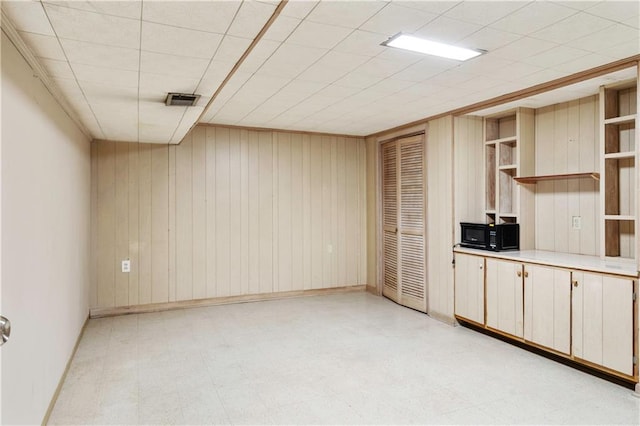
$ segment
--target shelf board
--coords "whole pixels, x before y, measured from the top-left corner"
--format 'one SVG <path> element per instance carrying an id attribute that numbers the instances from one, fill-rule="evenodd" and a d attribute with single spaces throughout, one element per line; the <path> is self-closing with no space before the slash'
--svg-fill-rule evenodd
<path id="1" fill-rule="evenodd" d="M 490 140 L 486 141 L 485 144 L 495 144 L 511 142 L 516 142 L 516 136 L 514 135 L 515 136 L 511 136 L 498 139 Z"/>
<path id="2" fill-rule="evenodd" d="M 636 118 L 636 114 L 632 114 L 630 115 L 610 118 L 604 120 L 604 124 L 606 125 L 613 124 L 623 124 L 630 123 L 634 122 Z"/>
<path id="3" fill-rule="evenodd" d="M 509 164 L 511 165 L 503 165 L 499 166 L 499 170 L 513 170 L 517 169 L 517 165 L 513 164 Z"/>
<path id="4" fill-rule="evenodd" d="M 629 221 L 635 221 L 635 216 L 631 215 L 604 215 L 604 219 L 606 220 L 610 220 Z"/>
<path id="5" fill-rule="evenodd" d="M 626 152 L 608 153 L 604 155 L 605 160 L 606 159 L 617 159 L 634 158 L 636 154 L 634 151 L 628 151 Z"/>
<path id="6" fill-rule="evenodd" d="M 497 216 L 501 217 L 510 218 L 517 218 L 518 216 L 517 214 L 513 213 L 501 213 Z"/>
<path id="7" fill-rule="evenodd" d="M 570 179 L 591 178 L 597 181 L 600 179 L 600 174 L 596 172 L 587 172 L 583 173 L 558 174 L 550 175 L 531 176 L 521 177 L 514 177 L 515 181 L 521 184 L 534 184 L 540 181 L 554 180 L 563 179 Z"/>

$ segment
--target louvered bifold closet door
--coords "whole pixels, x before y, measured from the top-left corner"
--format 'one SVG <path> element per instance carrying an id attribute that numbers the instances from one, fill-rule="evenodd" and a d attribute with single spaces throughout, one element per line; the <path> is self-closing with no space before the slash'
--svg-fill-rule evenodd
<path id="1" fill-rule="evenodd" d="M 398 164 L 399 159 L 397 142 L 386 143 L 382 148 L 383 166 L 383 183 L 382 187 L 383 217 L 383 295 L 390 298 L 395 301 L 399 301 L 398 286 L 399 279 L 398 258 Z"/>
<path id="2" fill-rule="evenodd" d="M 399 141 L 400 153 L 400 224 L 399 228 L 400 242 L 399 256 L 400 260 L 400 303 L 411 308 L 426 312 L 425 245 L 425 196 L 424 179 L 425 165 L 423 135 L 403 139 Z"/>
<path id="3" fill-rule="evenodd" d="M 382 182 L 383 222 L 383 294 L 398 303 L 426 313 L 426 266 L 425 247 L 425 161 L 423 136 L 419 135 L 387 143 L 382 146 L 382 166 L 383 178 Z"/>

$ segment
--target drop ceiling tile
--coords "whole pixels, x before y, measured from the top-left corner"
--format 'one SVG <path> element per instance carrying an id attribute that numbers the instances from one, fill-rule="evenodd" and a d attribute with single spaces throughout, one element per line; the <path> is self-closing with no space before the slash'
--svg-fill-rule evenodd
<path id="1" fill-rule="evenodd" d="M 610 57 L 615 59 L 624 58 L 640 54 L 640 49 L 638 41 L 630 41 L 632 42 L 621 43 L 602 50 L 599 53 L 602 55 Z"/>
<path id="2" fill-rule="evenodd" d="M 110 15 L 127 18 L 140 19 L 141 13 L 142 1 L 137 0 L 117 1 L 81 1 L 77 0 L 69 1 L 55 1 L 45 0 L 42 2 L 50 4 L 97 13 Z"/>
<path id="3" fill-rule="evenodd" d="M 300 19 L 304 19 L 313 9 L 320 2 L 313 0 L 290 0 L 285 6 L 280 14 L 288 17 L 292 17 Z"/>
<path id="4" fill-rule="evenodd" d="M 276 6 L 272 4 L 251 1 L 253 2 L 243 1 L 241 6 L 230 27 L 226 34 L 234 36 L 249 38 L 254 39 L 268 21 L 275 10 Z"/>
<path id="5" fill-rule="evenodd" d="M 297 27 L 303 20 L 295 18 L 281 15 L 275 20 L 264 35 L 262 40 L 269 40 L 281 42 L 285 41 L 289 36 Z"/>
<path id="6" fill-rule="evenodd" d="M 66 61 L 66 58 L 58 40 L 55 36 L 49 36 L 35 33 L 25 32 L 19 32 L 20 35 L 25 42 L 32 50 L 37 57 L 49 59 Z"/>
<path id="7" fill-rule="evenodd" d="M 357 88 L 342 86 L 336 84 L 332 84 L 325 87 L 321 90 L 317 92 L 317 95 L 322 97 L 339 99 L 346 98 L 355 94 L 359 92 L 362 89 Z"/>
<path id="8" fill-rule="evenodd" d="M 299 80 L 319 82 L 330 83 L 341 78 L 370 59 L 369 57 L 330 51 L 298 76 Z"/>
<path id="9" fill-rule="evenodd" d="M 91 107 L 96 116 L 98 121 L 107 135 L 110 133 L 106 131 L 105 127 L 108 122 L 124 125 L 137 125 L 138 117 L 138 110 L 137 103 L 133 104 L 125 100 L 114 99 L 116 100 L 103 100 L 90 102 Z"/>
<path id="10" fill-rule="evenodd" d="M 134 71 L 138 71 L 139 65 L 139 50 L 92 43 L 66 39 L 60 39 L 60 40 L 69 62 L 94 66 Z"/>
<path id="11" fill-rule="evenodd" d="M 49 59 L 44 58 L 40 58 L 40 61 L 46 70 L 48 75 L 53 78 L 70 79 L 75 79 L 73 72 L 68 62 Z"/>
<path id="12" fill-rule="evenodd" d="M 359 29 L 384 34 L 391 36 L 401 32 L 413 33 L 437 17 L 435 14 L 412 8 L 403 7 L 391 2 L 359 28 Z"/>
<path id="13" fill-rule="evenodd" d="M 513 61 L 519 61 L 531 56 L 538 54 L 555 47 L 559 45 L 549 41 L 541 40 L 529 37 L 523 37 L 508 45 L 489 53 L 493 56 Z"/>
<path id="14" fill-rule="evenodd" d="M 292 78 L 298 75 L 328 52 L 328 50 L 316 48 L 299 46 L 290 44 L 284 44 L 270 56 L 262 66 L 258 72 L 275 76 L 291 77 Z"/>
<path id="15" fill-rule="evenodd" d="M 96 102 L 107 102 L 119 100 L 128 101 L 137 105 L 138 97 L 138 89 L 135 87 L 130 87 L 110 85 L 103 84 L 100 82 L 95 82 L 81 81 L 80 85 L 89 103 L 92 104 Z"/>
<path id="16" fill-rule="evenodd" d="M 535 55 L 521 59 L 520 62 L 537 66 L 544 68 L 551 68 L 555 66 L 581 57 L 590 53 L 580 49 L 576 49 L 566 46 L 558 46 Z"/>
<path id="17" fill-rule="evenodd" d="M 390 76 L 406 68 L 406 64 L 398 64 L 398 62 L 381 59 L 374 57 L 356 69 L 359 74 L 364 74 L 373 77 L 385 78 Z"/>
<path id="18" fill-rule="evenodd" d="M 640 5 L 638 1 L 617 1 L 607 0 L 588 8 L 585 12 L 606 19 L 617 22 L 624 22 L 630 17 L 636 17 L 640 15 Z"/>
<path id="19" fill-rule="evenodd" d="M 380 54 L 375 57 L 378 59 L 389 60 L 403 65 L 403 68 L 416 63 L 423 59 L 427 58 L 431 58 L 435 56 L 433 56 L 391 47 L 386 47 Z"/>
<path id="20" fill-rule="evenodd" d="M 441 42 L 450 43 L 455 43 L 476 32 L 482 28 L 480 25 L 475 24 L 459 20 L 449 18 L 444 16 L 440 16 L 414 32 L 417 35 L 429 39 Z"/>
<path id="21" fill-rule="evenodd" d="M 199 30 L 221 34 L 225 33 L 229 27 L 235 15 L 241 4 L 240 1 L 149 1 L 144 2 L 143 13 L 143 20 L 168 25 L 195 30 Z"/>
<path id="22" fill-rule="evenodd" d="M 370 90 L 384 96 L 394 94 L 413 85 L 413 83 L 408 81 L 399 80 L 391 79 L 387 78 L 366 89 L 366 90 Z"/>
<path id="23" fill-rule="evenodd" d="M 107 45 L 138 49 L 140 42 L 140 24 L 139 20 L 117 17 L 89 12 L 46 4 L 45 8 L 58 37 Z"/>
<path id="24" fill-rule="evenodd" d="M 163 103 L 151 102 L 140 102 L 139 106 L 140 124 L 141 133 L 144 126 L 149 125 L 160 126 L 166 129 L 166 138 L 169 139 L 182 118 L 187 108 L 178 106 L 167 106 Z"/>
<path id="25" fill-rule="evenodd" d="M 441 85 L 450 87 L 454 87 L 462 83 L 473 79 L 475 75 L 455 69 L 454 69 L 439 74 L 433 77 L 428 79 L 427 82 L 431 84 Z"/>
<path id="26" fill-rule="evenodd" d="M 553 24 L 567 17 L 577 13 L 576 10 L 565 6 L 548 2 L 532 2 L 489 26 L 495 29 L 523 35 L 527 35 Z"/>
<path id="27" fill-rule="evenodd" d="M 638 30 L 624 25 L 614 25 L 599 31 L 595 31 L 586 36 L 567 43 L 568 46 L 593 52 L 601 52 L 605 54 L 603 51 L 624 43 L 633 42 L 640 47 L 639 34 Z"/>
<path id="28" fill-rule="evenodd" d="M 56 36 L 52 28 L 41 3 L 37 2 L 17 1 L 3 1 L 1 4 L 2 12 L 6 13 L 17 30 L 22 31 L 51 36 Z"/>
<path id="29" fill-rule="evenodd" d="M 397 73 L 393 74 L 390 78 L 395 79 L 413 82 L 421 82 L 444 71 L 447 67 L 433 60 L 429 59 L 424 59 L 416 63 L 411 65 Z"/>
<path id="30" fill-rule="evenodd" d="M 335 84 L 343 86 L 358 88 L 365 88 L 370 86 L 382 80 L 385 77 L 375 76 L 371 75 L 364 72 L 355 71 L 350 73 L 344 77 L 336 81 Z"/>
<path id="31" fill-rule="evenodd" d="M 580 12 L 530 35 L 533 37 L 562 44 L 593 33 L 613 25 L 611 21 L 593 16 L 583 12 Z"/>
<path id="32" fill-rule="evenodd" d="M 521 35 L 497 30 L 489 27 L 485 27 L 456 43 L 458 46 L 476 49 L 481 49 L 490 52 L 513 42 L 522 37 Z"/>
<path id="33" fill-rule="evenodd" d="M 202 112 L 203 108 L 199 107 L 189 107 L 184 114 L 180 122 L 174 132 L 171 138 L 170 143 L 176 144 L 181 142 L 184 137 L 189 130 L 196 121 Z"/>
<path id="34" fill-rule="evenodd" d="M 200 58 L 183 57 L 179 56 L 141 51 L 141 72 L 145 72 L 168 75 L 195 78 L 201 78 L 209 64 L 209 60 Z"/>
<path id="35" fill-rule="evenodd" d="M 188 93 L 195 93 L 200 79 L 177 76 L 160 75 L 151 73 L 144 72 L 140 74 L 140 96 L 142 100 L 149 101 L 163 101 L 169 92 Z"/>
<path id="36" fill-rule="evenodd" d="M 289 83 L 289 78 L 255 74 L 245 83 L 241 90 L 237 93 L 236 97 L 246 96 L 247 99 L 253 97 L 257 99 L 265 99 L 272 96 Z"/>
<path id="37" fill-rule="evenodd" d="M 220 62 L 231 62 L 235 64 L 249 47 L 253 39 L 225 35 L 220 44 L 213 59 Z"/>
<path id="38" fill-rule="evenodd" d="M 292 33 L 287 40 L 287 44 L 295 44 L 307 47 L 326 49 L 332 48 L 353 31 L 347 28 L 335 26 L 316 23 L 307 21 L 303 21 Z"/>
<path id="39" fill-rule="evenodd" d="M 469 22 L 484 26 L 492 23 L 510 14 L 526 5 L 529 1 L 466 1 L 459 3 L 450 9 L 446 11 L 445 16 L 451 18 Z"/>
<path id="40" fill-rule="evenodd" d="M 624 21 L 624 24 L 631 27 L 638 29 L 640 29 L 640 15 L 636 16 L 635 16 Z"/>
<path id="41" fill-rule="evenodd" d="M 604 65 L 611 62 L 611 57 L 606 56 L 597 54 L 590 54 L 578 58 L 571 61 L 566 62 L 553 67 L 554 70 L 565 72 L 567 74 L 575 73 L 583 70 L 599 66 Z"/>
<path id="42" fill-rule="evenodd" d="M 221 62 L 213 60 L 210 64 L 202 79 L 197 86 L 196 93 L 207 94 L 213 94 L 218 89 L 233 67 L 235 65 L 230 62 Z"/>
<path id="43" fill-rule="evenodd" d="M 185 56 L 209 59 L 215 54 L 217 48 L 222 40 L 223 36 L 219 34 L 191 30 L 147 22 L 142 22 L 142 40 L 141 47 L 143 51 L 168 54 L 170 55 Z"/>
<path id="44" fill-rule="evenodd" d="M 247 56 L 242 64 L 241 69 L 246 72 L 252 73 L 258 70 L 269 57 L 279 48 L 281 44 L 280 42 L 261 39 L 255 46 L 250 55 Z"/>
<path id="45" fill-rule="evenodd" d="M 505 82 L 502 80 L 487 76 L 478 76 L 474 78 L 465 82 L 460 83 L 457 88 L 466 89 L 468 93 L 471 93 L 492 88 L 499 86 L 504 87 Z M 469 102 L 466 98 L 464 102 Z"/>
<path id="46" fill-rule="evenodd" d="M 513 63 L 513 61 L 508 60 L 497 57 L 493 57 L 492 55 L 483 55 L 462 63 L 458 68 L 461 71 L 472 74 L 483 75 L 491 74 L 493 71 L 498 70 Z"/>
<path id="47" fill-rule="evenodd" d="M 391 3 L 398 6 L 415 9 L 439 15 L 442 14 L 456 6 L 461 2 L 455 1 L 424 1 L 422 0 L 418 1 L 396 0 L 391 0 Z"/>
<path id="48" fill-rule="evenodd" d="M 504 80 L 511 81 L 518 81 L 527 76 L 544 70 L 544 67 L 524 63 L 520 62 L 515 62 L 510 64 L 506 65 L 494 70 L 490 73 L 491 77 Z"/>
<path id="49" fill-rule="evenodd" d="M 322 1 L 314 8 L 308 16 L 307 20 L 313 22 L 340 26 L 353 29 L 357 28 L 365 22 L 386 5 L 386 2 L 376 0 L 374 1 L 357 2 L 345 1 Z"/>
<path id="50" fill-rule="evenodd" d="M 565 76 L 569 74 L 565 72 L 557 70 L 551 69 L 544 69 L 542 70 L 523 77 L 516 79 L 522 86 L 524 88 L 543 83 L 557 79 Z"/>
<path id="51" fill-rule="evenodd" d="M 584 10 L 593 7 L 598 4 L 603 2 L 589 0 L 583 1 L 579 0 L 575 0 L 565 1 L 559 0 L 557 1 L 552 1 L 552 2 L 563 6 L 572 8 L 578 10 Z M 607 0 L 605 1 L 611 1 Z"/>
<path id="52" fill-rule="evenodd" d="M 83 81 L 90 82 L 101 83 L 106 85 L 110 85 L 137 88 L 138 86 L 138 72 L 134 71 L 114 69 L 81 64 L 70 64 L 78 81 L 82 84 Z"/>
<path id="53" fill-rule="evenodd" d="M 369 56 L 375 56 L 385 51 L 387 48 L 380 44 L 385 41 L 390 37 L 378 33 L 360 30 L 356 30 L 350 34 L 337 45 L 335 46 L 333 50 L 346 53 L 350 53 Z"/>

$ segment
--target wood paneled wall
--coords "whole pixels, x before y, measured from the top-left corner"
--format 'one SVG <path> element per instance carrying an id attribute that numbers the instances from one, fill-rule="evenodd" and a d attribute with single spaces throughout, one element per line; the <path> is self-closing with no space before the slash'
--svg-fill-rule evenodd
<path id="1" fill-rule="evenodd" d="M 428 311 L 430 315 L 448 321 L 453 321 L 454 305 L 453 269 L 451 261 L 454 230 L 453 163 L 453 119 L 451 115 L 431 121 L 427 125 L 427 147 L 426 151 L 427 161 L 427 249 Z"/>
<path id="2" fill-rule="evenodd" d="M 177 146 L 97 141 L 92 144 L 92 215 L 93 253 L 92 308 L 107 308 L 208 298 L 326 288 L 365 284 L 366 277 L 366 153 L 363 139 L 297 133 L 258 131 L 199 125 Z M 131 273 L 122 273 L 120 261 L 131 259 Z"/>
<path id="3" fill-rule="evenodd" d="M 378 142 L 376 137 L 370 137 L 365 140 L 366 148 L 366 167 L 367 173 L 366 177 L 367 195 L 366 201 L 367 227 L 367 278 L 366 282 L 369 290 L 374 293 L 381 293 L 378 289 L 378 255 L 379 257 L 377 236 L 379 225 L 378 204 L 378 199 L 380 195 L 378 192 L 379 167 L 378 160 Z"/>
<path id="4" fill-rule="evenodd" d="M 573 180 L 562 179 L 558 180 L 538 182 L 535 188 L 536 249 L 591 255 L 599 255 L 599 183 L 592 179 L 583 179 Z M 599 165 L 599 132 L 598 103 L 597 96 L 592 96 L 541 108 L 536 110 L 535 149 L 536 175 L 588 172 L 598 171 Z M 582 229 L 572 229 L 572 216 L 581 216 Z"/>
<path id="5" fill-rule="evenodd" d="M 484 223 L 484 177 L 483 151 L 484 147 L 483 141 L 483 118 L 476 116 L 463 116 L 454 118 L 454 200 L 455 209 L 454 228 L 454 244 L 461 241 L 459 222 L 467 222 Z"/>

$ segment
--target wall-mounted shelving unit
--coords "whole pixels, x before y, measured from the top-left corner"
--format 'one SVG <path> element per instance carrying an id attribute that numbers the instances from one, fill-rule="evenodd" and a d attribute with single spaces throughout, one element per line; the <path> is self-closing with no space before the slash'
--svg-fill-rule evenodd
<path id="1" fill-rule="evenodd" d="M 517 176 L 524 174 L 532 174 L 534 170 L 534 110 L 526 108 L 517 109 L 484 118 L 485 172 L 485 217 L 487 223 L 519 223 L 521 231 L 521 248 L 533 248 L 533 231 L 534 221 L 530 214 L 533 204 L 533 192 L 526 188 L 521 188 L 517 183 Z"/>
<path id="2" fill-rule="evenodd" d="M 556 180 L 563 179 L 578 179 L 589 178 L 593 179 L 597 181 L 600 179 L 600 174 L 597 172 L 587 172 L 583 173 L 556 174 L 551 175 L 529 176 L 523 176 L 515 177 L 514 179 L 517 183 L 524 184 L 534 184 L 540 181 Z"/>
<path id="3" fill-rule="evenodd" d="M 638 159 L 637 108 L 638 100 L 637 79 L 623 84 L 600 87 L 600 144 L 602 177 L 600 184 L 602 225 L 601 230 L 601 253 L 603 257 L 614 257 L 638 260 L 638 244 L 637 221 L 638 208 L 637 190 L 638 174 L 637 163 Z"/>

